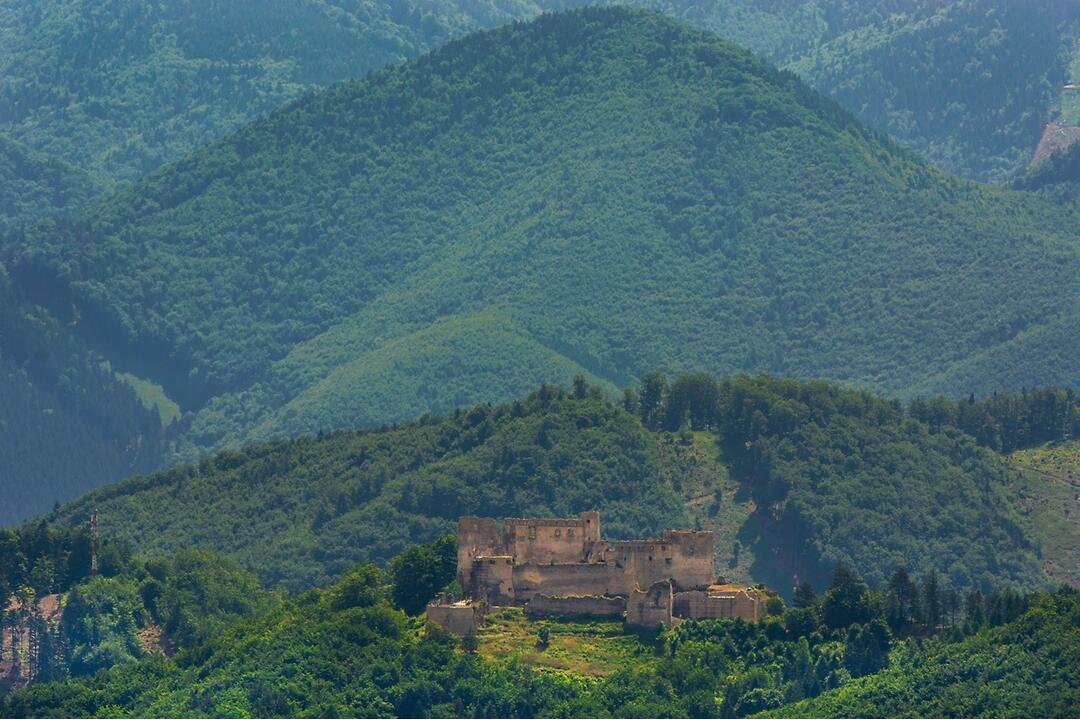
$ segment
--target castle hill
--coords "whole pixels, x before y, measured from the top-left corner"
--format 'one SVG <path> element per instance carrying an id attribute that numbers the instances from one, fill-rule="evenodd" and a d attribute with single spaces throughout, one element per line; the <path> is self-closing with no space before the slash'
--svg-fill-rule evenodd
<path id="1" fill-rule="evenodd" d="M 500 529 L 494 518 L 460 517 L 458 526 L 457 579 L 465 598 L 454 600 L 444 594 L 426 608 L 428 621 L 460 636 L 475 633 L 488 609 L 500 606 L 520 606 L 530 616 L 585 617 L 623 619 L 628 627 L 669 628 L 684 618 L 737 618 L 756 623 L 764 613 L 765 590 L 718 581 L 714 574 L 714 539 L 712 531 L 665 530 L 659 538 L 635 540 L 603 540 L 598 511 L 585 511 L 576 518 L 505 518 Z"/>

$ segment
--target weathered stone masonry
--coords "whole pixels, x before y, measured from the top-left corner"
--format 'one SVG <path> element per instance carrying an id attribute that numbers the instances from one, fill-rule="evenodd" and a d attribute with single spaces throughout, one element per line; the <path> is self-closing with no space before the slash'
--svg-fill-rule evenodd
<path id="1" fill-rule="evenodd" d="M 505 518 L 501 531 L 493 518 L 463 517 L 459 519 L 457 579 L 472 604 L 523 605 L 530 615 L 590 615 L 612 617 L 625 615 L 627 624 L 649 627 L 670 626 L 680 617 L 760 619 L 763 603 L 762 593 L 752 588 L 713 584 L 713 534 L 709 531 L 665 531 L 660 538 L 625 541 L 606 541 L 601 538 L 599 512 L 588 511 L 575 518 Z M 449 611 L 437 604 L 429 607 L 429 620 L 444 626 L 464 627 L 462 622 L 451 623 L 449 613 L 465 614 L 464 609 Z"/>

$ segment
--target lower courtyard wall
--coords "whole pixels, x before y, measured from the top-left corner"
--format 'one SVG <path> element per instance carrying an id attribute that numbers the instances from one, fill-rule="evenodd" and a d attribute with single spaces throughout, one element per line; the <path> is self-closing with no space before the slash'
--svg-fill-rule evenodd
<path id="1" fill-rule="evenodd" d="M 680 617 L 698 619 L 730 619 L 739 618 L 751 622 L 758 622 L 763 611 L 763 605 L 759 598 L 744 589 L 731 590 L 689 591 L 676 593 L 673 602 L 673 614 Z"/>
<path id="2" fill-rule="evenodd" d="M 622 618 L 626 608 L 626 599 L 621 597 L 601 596 L 560 596 L 536 595 L 527 602 L 524 611 L 530 615 L 543 615 L 573 617 L 603 617 Z"/>
<path id="3" fill-rule="evenodd" d="M 482 618 L 479 607 L 472 604 L 461 604 L 439 605 L 433 604 L 426 607 L 426 618 L 428 622 L 439 626 L 451 633 L 460 636 L 476 634 Z"/>
<path id="4" fill-rule="evenodd" d="M 551 596 L 579 596 L 626 595 L 631 588 L 626 587 L 629 579 L 614 566 L 604 563 L 598 563 L 567 565 L 542 565 L 528 563 L 513 566 L 513 592 L 518 602 L 524 602 L 539 594 Z"/>

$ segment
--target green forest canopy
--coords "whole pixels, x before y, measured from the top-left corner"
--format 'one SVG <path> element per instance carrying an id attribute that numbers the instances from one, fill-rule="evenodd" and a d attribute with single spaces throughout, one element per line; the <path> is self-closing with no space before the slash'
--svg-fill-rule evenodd
<path id="1" fill-rule="evenodd" d="M 180 2 L 146 3 L 129 0 L 90 4 L 68 0 L 18 0 L 5 4 L 0 31 L 0 131 L 51 158 L 64 158 L 106 188 L 135 180 L 240 125 L 320 86 L 363 75 L 368 71 L 409 58 L 477 26 L 508 21 L 517 15 L 515 4 L 465 5 L 454 2 L 364 4 L 347 0 L 228 0 L 187 0 Z"/>
<path id="2" fill-rule="evenodd" d="M 21 0 L 7 4 L 0 38 L 0 132 L 52 158 L 64 158 L 104 188 L 133 180 L 310 90 L 416 56 L 467 32 L 586 3 L 566 0 L 517 0 L 469 3 L 448 0 L 365 5 L 347 0 L 138 3 L 127 0 L 94 6 L 67 0 Z M 772 62 L 796 70 L 814 87 L 838 100 L 865 123 L 912 146 L 949 171 L 984 180 L 1003 181 L 1016 174 L 1029 159 L 1066 75 L 1080 14 L 1068 3 L 1042 2 L 1016 6 L 985 0 L 902 0 L 775 3 L 771 0 L 637 0 L 626 4 L 653 7 L 753 49 Z"/>
<path id="3" fill-rule="evenodd" d="M 861 678 L 825 694 L 769 713 L 765 717 L 1070 717 L 1080 705 L 1080 689 L 1076 684 L 1075 668 L 1080 665 L 1080 603 L 1076 592 L 1045 597 L 1016 622 L 986 630 L 957 643 L 930 644 L 924 648 L 905 647 L 894 653 L 892 664 L 880 673 Z"/>
<path id="4" fill-rule="evenodd" d="M 74 456 L 139 456 L 139 463 L 94 462 L 86 472 L 69 473 L 57 461 L 44 473 L 33 443 L 15 443 L 4 459 L 8 477 L 40 479 L 48 493 L 15 499 L 8 520 L 18 520 L 102 482 L 161 462 L 162 439 L 149 437 L 140 416 L 122 414 L 130 391 L 113 377 L 88 375 L 81 367 L 106 363 L 130 372 L 142 357 L 141 373 L 122 375 L 140 390 L 164 383 L 174 398 L 151 392 L 157 405 L 195 412 L 170 458 L 191 459 L 225 444 L 340 426 L 376 424 L 479 401 L 515 398 L 542 381 L 565 383 L 578 371 L 622 385 L 650 367 L 760 370 L 843 378 L 906 394 L 921 389 L 980 392 L 1075 378 L 1076 349 L 1060 339 L 1077 337 L 1074 303 L 1038 297 L 1003 321 L 972 332 L 975 346 L 906 359 L 892 369 L 835 367 L 834 325 L 862 327 L 841 294 L 811 308 L 784 271 L 767 268 L 761 281 L 712 283 L 707 273 L 677 293 L 668 289 L 690 277 L 676 264 L 654 282 L 624 289 L 639 304 L 655 304 L 654 312 L 686 314 L 689 334 L 695 312 L 725 321 L 730 311 L 751 322 L 737 342 L 707 332 L 690 357 L 675 357 L 662 343 L 638 353 L 638 335 L 649 323 L 591 312 L 571 319 L 570 337 L 519 310 L 546 305 L 534 297 L 475 302 L 458 312 L 464 287 L 445 297 L 425 291 L 413 300 L 385 293 L 378 301 L 401 306 L 340 318 L 282 313 L 269 321 L 269 353 L 225 350 L 230 357 L 247 356 L 274 378 L 246 378 L 223 394 L 187 390 L 205 381 L 192 358 L 208 329 L 163 327 L 156 318 L 134 336 L 92 312 L 85 318 L 62 299 L 67 292 L 38 276 L 19 276 L 50 309 L 17 292 L 7 313 L 40 319 L 49 332 L 22 325 L 13 343 L 43 347 L 58 360 L 45 364 L 28 385 L 18 373 L 0 373 L 0 395 L 16 399 L 3 406 L 0 422 L 11 425 L 66 412 L 52 390 L 101 399 L 103 423 L 66 422 L 61 433 Z M 243 2 L 89 5 L 57 1 L 11 3 L 0 26 L 0 175 L 5 243 L 17 241 L 22 223 L 91 204 L 105 190 L 127 183 L 313 88 L 410 57 L 457 34 L 550 9 L 545 3 L 437 4 L 360 7 L 350 2 L 261 3 L 256 13 Z M 1071 31 L 1068 4 L 1037 4 L 1019 11 L 985 2 L 787 3 L 666 3 L 662 11 L 726 35 L 803 74 L 817 88 L 842 100 L 859 118 L 925 151 L 941 166 L 977 176 L 1005 176 L 1026 153 L 1062 66 L 1056 53 Z M 769 189 L 755 201 L 723 184 L 703 194 L 680 172 L 658 172 L 691 194 L 660 197 L 658 233 L 671 235 L 678 255 L 723 247 L 734 272 L 749 258 L 733 254 L 742 243 L 770 243 L 768 235 L 792 236 L 787 223 L 762 233 L 746 231 L 747 222 L 771 210 Z M 536 217 L 527 237 L 593 238 L 587 227 L 567 226 L 565 213 L 593 214 L 593 209 L 562 198 L 549 208 L 534 204 L 565 181 L 550 177 L 506 200 Z M 300 265 L 289 286 L 323 307 L 342 307 L 380 291 L 364 276 L 351 288 L 315 291 L 322 271 L 287 253 L 265 262 Z M 870 303 L 900 304 L 882 326 L 903 328 L 926 306 L 945 319 L 962 309 L 907 297 L 925 281 L 916 274 L 900 298 L 888 292 Z M 768 327 L 791 306 L 820 331 L 777 344 Z M 247 216 L 241 223 L 297 245 L 288 228 L 310 226 L 306 214 L 281 228 Z M 243 308 L 278 292 L 266 286 L 246 288 L 227 302 Z M 521 238 L 480 264 L 500 268 L 530 244 Z M 876 340 L 876 326 L 866 337 L 846 333 L 850 356 Z M 497 238 L 518 219 L 503 215 L 482 234 Z M 542 264 L 608 262 L 595 257 L 563 258 L 560 250 Z M 200 294 L 205 275 L 176 288 L 183 295 Z M 142 291 L 157 294 L 164 282 L 139 275 Z M 459 279 L 469 286 L 488 281 L 475 267 Z M 603 187 L 567 161 L 582 187 Z M 911 228 L 918 235 L 954 234 L 928 226 Z M 779 172 L 806 176 L 799 164 Z M 643 274 L 637 267 L 625 267 L 624 278 Z M 823 260 L 847 250 L 823 248 Z M 952 327 L 928 336 L 951 339 Z M 428 157 L 404 159 L 430 168 Z M 317 211 L 333 218 L 341 205 Z M 902 377 L 909 366 L 926 377 Z M 818 142 L 814 133 L 792 143 Z M 422 233 L 441 236 L 437 223 Z"/>
<path id="5" fill-rule="evenodd" d="M 0 464 L 0 525 L 15 524 L 33 513 L 43 513 L 54 505 L 121 477 L 156 470 L 166 449 L 166 434 L 156 413 L 147 410 L 129 387 L 121 382 L 103 365 L 103 359 L 45 309 L 33 304 L 11 283 L 4 265 L 0 263 Z"/>
<path id="6" fill-rule="evenodd" d="M 525 372 L 544 364 L 623 385 L 652 368 L 744 369 L 843 380 L 893 392 L 983 392 L 1075 377 L 1080 350 L 1070 329 L 1080 320 L 1074 210 L 1028 194 L 989 189 L 946 176 L 869 131 L 831 102 L 736 47 L 652 13 L 607 8 L 557 15 L 472 36 L 419 59 L 303 99 L 147 179 L 76 221 L 28 231 L 13 274 L 65 313 L 72 302 L 114 366 L 159 383 L 189 415 L 174 458 L 237 442 L 410 417 L 425 409 L 444 412 L 467 401 L 507 399 L 537 382 Z"/>
<path id="7" fill-rule="evenodd" d="M 422 631 L 420 622 L 391 605 L 410 577 L 394 573 L 390 587 L 374 565 L 353 569 L 328 589 L 308 592 L 284 602 L 254 603 L 181 651 L 174 660 L 121 658 L 112 669 L 59 682 L 46 683 L 0 698 L 0 715 L 7 717 L 66 716 L 166 716 L 637 717 L 741 717 L 758 712 L 859 714 L 1007 715 L 1020 711 L 1039 716 L 1067 715 L 1076 703 L 1077 617 L 1080 607 L 1076 591 L 1021 596 L 1007 591 L 986 598 L 970 595 L 964 611 L 945 620 L 948 631 L 924 633 L 917 640 L 897 641 L 910 631 L 885 616 L 897 596 L 869 590 L 855 574 L 839 571 L 821 599 L 804 598 L 791 609 L 774 602 L 762 622 L 690 620 L 656 638 L 627 636 L 623 646 L 636 655 L 634 664 L 602 677 L 547 672 L 520 661 L 489 660 L 434 627 Z M 245 579 L 210 556 L 138 563 L 121 578 L 96 578 L 72 591 L 80 618 L 112 631 L 112 642 L 131 636 L 117 620 L 117 610 L 139 606 L 139 597 L 182 599 L 188 611 L 233 596 L 221 579 Z M 554 621 L 545 624 L 546 635 L 577 630 L 586 644 L 598 624 Z M 110 606 L 94 602 L 107 596 L 119 600 L 123 589 L 143 580 L 138 593 Z M 186 586 L 208 589 L 209 602 L 177 590 Z"/>
<path id="8" fill-rule="evenodd" d="M 548 386 L 519 401 L 498 406 L 483 405 L 382 430 L 344 431 L 222 452 L 202 462 L 105 487 L 54 513 L 53 519 L 68 526 L 84 523 L 91 508 L 99 509 L 102 529 L 140 553 L 158 553 L 196 546 L 225 553 L 255 571 L 265 582 L 294 589 L 323 585 L 359 561 L 385 562 L 410 544 L 454 532 L 459 515 L 522 516 L 572 515 L 590 507 L 601 510 L 606 536 L 618 538 L 654 536 L 664 528 L 689 527 L 690 516 L 678 486 L 683 476 L 671 454 L 663 451 L 668 429 L 682 427 L 685 417 L 716 438 L 721 460 L 759 509 L 751 514 L 713 514 L 711 522 L 741 522 L 730 534 L 755 557 L 750 576 L 788 593 L 793 573 L 822 587 L 836 563 L 846 563 L 879 587 L 898 567 L 921 573 L 937 570 L 947 585 L 961 589 L 1010 583 L 1038 587 L 1049 582 L 1037 559 L 1038 546 L 1019 515 L 1012 494 L 1018 476 L 1003 459 L 960 428 L 999 428 L 984 434 L 989 442 L 1009 434 L 1002 426 L 1042 427 L 1025 403 L 1010 404 L 1007 411 L 990 404 L 911 406 L 819 383 L 740 378 L 718 382 L 706 376 L 683 376 L 657 394 L 647 384 L 629 410 L 602 398 L 600 389 L 580 383 L 573 394 Z M 1080 430 L 1080 411 L 1071 399 L 1049 424 L 1057 435 Z M 733 548 L 717 547 L 718 559 L 728 558 Z"/>

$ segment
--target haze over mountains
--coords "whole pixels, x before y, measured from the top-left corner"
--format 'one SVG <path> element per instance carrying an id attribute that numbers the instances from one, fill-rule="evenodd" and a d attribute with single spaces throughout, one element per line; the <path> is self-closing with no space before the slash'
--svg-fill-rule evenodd
<path id="1" fill-rule="evenodd" d="M 553 28 L 559 17 L 471 36 L 412 63 L 309 97 L 142 181 L 74 223 L 28 231 L 12 273 L 56 297 L 67 287 L 87 329 L 117 365 L 160 383 L 182 408 L 200 413 L 189 432 L 202 444 L 392 420 L 520 393 L 536 383 L 532 368 L 506 356 L 562 356 L 562 381 L 581 369 L 620 385 L 654 368 L 745 370 L 833 378 L 909 395 L 919 391 L 976 392 L 1075 378 L 1075 335 L 1078 253 L 1073 211 L 1027 195 L 991 190 L 950 178 L 861 127 L 846 113 L 743 51 L 656 15 L 623 11 L 617 30 L 583 21 L 574 31 Z M 1033 367 L 1030 352 L 1049 333 L 1061 349 Z M 394 366 L 434 347 L 440 351 L 399 376 Z"/>
<path id="2" fill-rule="evenodd" d="M 9 270 L 15 283 L 75 332 L 84 351 L 165 388 L 155 399 L 184 411 L 170 459 L 190 458 L 228 443 L 405 419 L 474 402 L 519 396 L 541 381 L 566 382 L 578 372 L 619 387 L 653 369 L 750 370 L 848 381 L 886 392 L 967 394 L 1075 379 L 1078 370 L 1075 211 L 1047 197 L 989 189 L 946 176 L 898 146 L 866 130 L 835 105 L 732 45 L 648 13 L 621 11 L 618 32 L 599 24 L 563 31 L 558 18 L 470 37 L 410 63 L 304 98 L 152 175 L 69 221 L 17 231 Z M 120 447 L 166 442 L 141 426 L 119 434 Z M 270 48 L 310 47 L 274 36 Z M 61 484 L 37 509 L 67 494 Z"/>
<path id="3" fill-rule="evenodd" d="M 1080 692 L 1080 418 L 1080 145 L 1026 168 L 1042 127 L 1080 122 L 1080 4 L 1069 1 L 921 0 L 643 0 L 625 4 L 548 1 L 184 0 L 166 3 L 0 0 L 0 526 L 0 570 L 0 716 L 405 716 L 736 717 L 760 715 L 1074 716 Z M 742 584 L 754 611 L 728 620 L 690 612 L 680 625 L 642 634 L 616 618 L 532 617 L 520 607 L 494 608 L 459 641 L 417 616 L 434 596 L 457 595 L 455 525 L 461 515 L 569 517 L 588 507 L 602 512 L 605 538 L 656 537 L 667 528 L 710 530 L 716 582 Z"/>
<path id="4" fill-rule="evenodd" d="M 153 5 L 125 0 L 101 5 L 62 0 L 10 0 L 3 8 L 0 39 L 0 132 L 36 151 L 71 163 L 106 189 L 135 179 L 303 93 L 416 55 L 470 31 L 587 3 L 555 0 L 363 4 L 346 0 L 304 0 L 300 2 L 192 1 Z M 999 3 L 988 0 L 891 0 L 880 2 L 777 0 L 639 2 L 729 38 L 796 72 L 878 130 L 894 135 L 951 172 L 1000 183 L 1018 175 L 1031 157 L 1043 126 L 1056 106 L 1074 48 L 1080 16 L 1069 2 Z"/>

